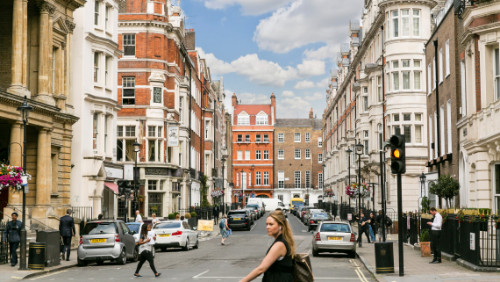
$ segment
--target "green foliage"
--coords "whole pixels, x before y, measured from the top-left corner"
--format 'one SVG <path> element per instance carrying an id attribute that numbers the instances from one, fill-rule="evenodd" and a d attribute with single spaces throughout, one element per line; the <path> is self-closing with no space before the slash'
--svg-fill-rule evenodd
<path id="1" fill-rule="evenodd" d="M 171 213 L 168 215 L 168 219 L 173 220 L 176 218 L 176 214 L 175 213 Z"/>
<path id="2" fill-rule="evenodd" d="M 430 240 L 430 236 L 429 231 L 428 229 L 424 229 L 421 231 L 420 238 L 420 242 L 429 242 Z"/>
<path id="3" fill-rule="evenodd" d="M 201 196 L 201 207 L 209 207 L 210 205 L 209 201 L 208 200 L 208 190 L 207 183 L 208 177 L 204 174 L 201 181 L 201 192 L 200 190 Z"/>
<path id="4" fill-rule="evenodd" d="M 437 182 L 433 182 L 430 184 L 429 191 L 433 194 L 437 195 L 440 200 L 440 208 L 441 206 L 441 199 L 444 198 L 447 204 L 447 208 L 451 208 L 451 200 L 459 194 L 459 190 L 460 186 L 457 180 L 448 175 L 441 175 Z"/>
<path id="5" fill-rule="evenodd" d="M 196 218 L 197 217 L 197 213 L 194 211 L 193 210 L 190 214 L 192 218 Z"/>
<path id="6" fill-rule="evenodd" d="M 429 198 L 425 196 L 421 199 L 422 213 L 428 213 L 430 209 L 430 200 L 428 199 Z"/>

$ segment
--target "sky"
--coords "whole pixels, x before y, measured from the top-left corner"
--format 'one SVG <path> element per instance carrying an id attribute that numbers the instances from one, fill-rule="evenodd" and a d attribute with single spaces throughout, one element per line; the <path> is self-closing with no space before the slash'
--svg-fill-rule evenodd
<path id="1" fill-rule="evenodd" d="M 341 44 L 348 42 L 349 22 L 359 22 L 363 8 L 363 0 L 181 0 L 180 5 L 184 13 L 186 28 L 194 28 L 196 35 L 196 47 L 201 57 L 206 59 L 214 81 L 223 77 L 226 96 L 226 108 L 232 113 L 231 98 L 233 92 L 243 104 L 269 104 L 271 93 L 276 94 L 277 112 L 278 118 L 307 118 L 311 107 L 317 117 L 321 119 L 326 103 L 326 91 L 330 74 L 335 68 Z"/>

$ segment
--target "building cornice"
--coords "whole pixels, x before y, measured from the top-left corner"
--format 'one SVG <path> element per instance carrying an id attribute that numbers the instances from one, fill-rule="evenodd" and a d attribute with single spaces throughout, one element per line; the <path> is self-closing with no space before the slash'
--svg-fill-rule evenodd
<path id="1" fill-rule="evenodd" d="M 85 39 L 92 43 L 104 46 L 113 52 L 115 56 L 119 57 L 122 53 L 122 52 L 119 48 L 119 44 L 115 42 L 110 39 L 101 37 L 96 35 L 92 33 L 87 33 L 87 35 Z"/>

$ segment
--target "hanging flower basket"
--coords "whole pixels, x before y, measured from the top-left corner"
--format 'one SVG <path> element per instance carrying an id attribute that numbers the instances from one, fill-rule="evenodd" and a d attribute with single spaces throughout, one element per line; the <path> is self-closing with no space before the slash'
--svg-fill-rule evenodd
<path id="1" fill-rule="evenodd" d="M 220 197 L 220 196 L 224 195 L 224 192 L 222 190 L 218 189 L 216 190 L 215 190 L 211 192 L 211 196 L 214 198 Z"/>
<path id="2" fill-rule="evenodd" d="M 370 191 L 368 186 L 364 183 L 360 184 L 356 183 L 352 183 L 351 185 L 346 186 L 345 191 L 346 195 L 350 197 L 351 198 L 356 198 L 360 196 L 363 197 L 367 197 L 370 195 Z"/>
<path id="3" fill-rule="evenodd" d="M 330 197 L 334 195 L 333 190 L 331 188 L 327 188 L 329 189 L 324 190 L 324 195 Z"/>
<path id="4" fill-rule="evenodd" d="M 0 166 L 0 192 L 4 188 L 10 188 L 16 191 L 22 190 L 23 186 L 22 187 L 23 182 L 22 178 L 23 174 L 23 170 L 21 167 L 2 164 Z M 27 180 L 31 180 L 31 175 L 25 174 Z"/>

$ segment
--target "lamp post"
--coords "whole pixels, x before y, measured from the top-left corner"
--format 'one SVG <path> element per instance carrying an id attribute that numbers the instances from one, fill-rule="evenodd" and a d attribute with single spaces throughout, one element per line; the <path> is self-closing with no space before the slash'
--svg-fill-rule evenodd
<path id="1" fill-rule="evenodd" d="M 245 192 L 245 185 L 243 177 L 243 173 L 244 173 L 243 169 L 241 169 L 241 174 L 240 176 L 241 180 L 241 184 L 240 188 L 241 186 L 242 196 L 242 204 L 241 202 L 242 208 L 246 202 L 245 195 L 246 197 Z"/>
<path id="2" fill-rule="evenodd" d="M 361 154 L 362 156 L 364 146 L 361 144 L 359 140 L 358 139 L 358 143 L 355 145 L 356 149 L 356 154 L 358 157 L 358 181 L 357 179 L 358 185 L 358 214 L 360 214 L 361 206 L 361 170 L 360 172 L 361 166 Z"/>
<path id="3" fill-rule="evenodd" d="M 222 210 L 223 216 L 225 213 L 225 196 L 226 198 L 225 191 L 224 173 L 225 165 L 225 161 L 226 161 L 225 157 L 222 157 L 221 161 L 222 163 L 222 187 L 223 195 L 222 202 L 223 206 Z"/>
<path id="4" fill-rule="evenodd" d="M 351 165 L 350 163 L 351 157 L 351 153 L 353 152 L 349 147 L 346 151 L 346 152 L 348 155 L 348 182 L 347 184 L 350 188 L 351 182 L 351 174 L 350 176 L 351 168 L 350 170 Z M 351 197 L 347 197 L 349 198 L 349 211 L 351 207 Z"/>
<path id="5" fill-rule="evenodd" d="M 324 198 L 325 178 L 326 178 L 325 171 L 326 164 L 323 161 L 322 168 L 322 182 L 319 184 L 321 184 L 322 192 L 322 201 L 325 202 L 324 199 Z"/>
<path id="6" fill-rule="evenodd" d="M 419 201 L 420 202 L 418 206 L 419 208 L 419 214 L 421 210 L 422 212 L 423 207 L 422 205 L 422 201 L 421 201 L 423 197 L 423 190 L 425 186 L 426 177 L 423 171 L 419 178 L 420 180 L 421 187 L 421 191 Z"/>
<path id="7" fill-rule="evenodd" d="M 21 235 L 20 248 L 21 246 L 20 253 L 20 270 L 27 270 L 26 263 L 26 233 L 25 222 L 26 218 L 25 214 L 26 210 L 26 191 L 25 193 L 26 186 L 23 184 L 22 197 L 23 202 L 22 207 L 22 220 Z M 25 95 L 24 99 L 23 104 L 16 109 L 21 112 L 21 115 L 23 123 L 23 148 L 22 146 L 23 154 L 23 158 L 22 162 L 23 174 L 26 175 L 26 154 L 27 132 L 27 127 L 29 112 L 34 109 L 29 105 L 27 101 L 27 97 Z"/>
<path id="8" fill-rule="evenodd" d="M 137 169 L 137 165 L 138 153 L 139 153 L 141 144 L 140 145 L 137 141 L 133 144 L 135 155 L 135 162 L 133 179 L 134 185 L 134 213 L 135 215 L 135 211 L 138 210 L 138 203 L 137 199 L 138 195 L 138 187 L 137 182 L 139 174 Z"/>

